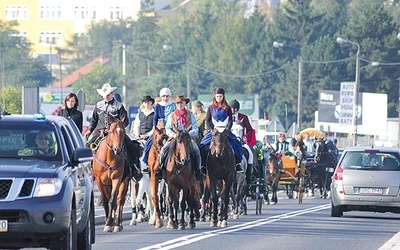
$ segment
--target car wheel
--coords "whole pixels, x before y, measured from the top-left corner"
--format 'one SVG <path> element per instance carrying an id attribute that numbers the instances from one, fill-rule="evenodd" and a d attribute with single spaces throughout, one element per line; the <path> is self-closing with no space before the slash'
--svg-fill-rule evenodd
<path id="1" fill-rule="evenodd" d="M 72 250 L 76 250 L 77 248 L 77 238 L 76 217 L 76 208 L 72 208 L 71 210 L 70 221 L 68 231 L 64 236 L 59 239 L 55 239 L 50 246 L 50 250 L 57 250 L 61 249 Z"/>
<path id="2" fill-rule="evenodd" d="M 82 232 L 78 234 L 78 249 L 82 249 L 91 250 L 92 248 L 92 243 L 94 243 L 94 229 L 95 225 L 94 216 L 94 210 L 92 206 L 91 205 L 90 210 L 89 217 L 88 217 L 85 228 Z"/>
<path id="3" fill-rule="evenodd" d="M 334 206 L 332 202 L 331 205 L 331 217 L 341 217 L 343 216 L 343 212 L 341 208 L 338 206 Z"/>

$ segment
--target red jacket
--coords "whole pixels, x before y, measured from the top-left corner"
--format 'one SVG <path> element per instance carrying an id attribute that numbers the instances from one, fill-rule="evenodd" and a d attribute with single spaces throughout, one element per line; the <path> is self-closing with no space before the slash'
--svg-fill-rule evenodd
<path id="1" fill-rule="evenodd" d="M 256 144 L 256 140 L 255 131 L 252 127 L 248 117 L 247 115 L 240 113 L 238 113 L 238 121 L 243 123 L 244 127 L 245 127 L 244 136 L 245 136 L 247 140 L 247 144 L 251 147 L 252 147 Z"/>

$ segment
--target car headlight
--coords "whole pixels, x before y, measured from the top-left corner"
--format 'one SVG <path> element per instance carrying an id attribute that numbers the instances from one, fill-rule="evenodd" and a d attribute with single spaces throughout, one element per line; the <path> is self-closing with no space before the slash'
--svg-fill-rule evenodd
<path id="1" fill-rule="evenodd" d="M 34 196 L 35 197 L 39 197 L 52 196 L 57 195 L 60 191 L 62 187 L 62 180 L 57 178 L 39 178 L 35 189 Z"/>

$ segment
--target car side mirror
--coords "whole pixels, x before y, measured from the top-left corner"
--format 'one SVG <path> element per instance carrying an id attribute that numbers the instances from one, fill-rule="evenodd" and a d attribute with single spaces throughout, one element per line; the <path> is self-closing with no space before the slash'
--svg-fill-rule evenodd
<path id="1" fill-rule="evenodd" d="M 71 158 L 71 165 L 78 165 L 79 163 L 88 162 L 93 160 L 93 154 L 91 149 L 85 147 L 83 148 L 78 148 L 73 151 Z"/>

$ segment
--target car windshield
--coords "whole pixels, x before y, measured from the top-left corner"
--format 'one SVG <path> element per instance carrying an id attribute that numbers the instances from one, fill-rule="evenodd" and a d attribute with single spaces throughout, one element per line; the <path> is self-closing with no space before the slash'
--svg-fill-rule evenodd
<path id="1" fill-rule="evenodd" d="M 349 151 L 345 156 L 341 165 L 345 169 L 361 169 L 384 170 L 395 170 L 400 171 L 398 154 L 393 152 L 379 152 L 353 151 Z"/>
<path id="2" fill-rule="evenodd" d="M 61 161 L 61 155 L 59 151 L 60 146 L 54 131 L 54 127 L 49 124 L 41 123 L 37 126 L 30 124 L 25 124 L 20 123 L 11 125 L 9 124 L 8 128 L 0 127 L 0 158 L 38 158 L 53 161 Z"/>

